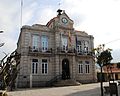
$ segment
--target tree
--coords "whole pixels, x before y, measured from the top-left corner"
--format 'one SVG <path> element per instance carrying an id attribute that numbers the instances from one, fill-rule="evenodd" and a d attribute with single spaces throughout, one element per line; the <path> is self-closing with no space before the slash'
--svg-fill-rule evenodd
<path id="1" fill-rule="evenodd" d="M 98 47 L 94 49 L 95 53 L 95 55 L 97 63 L 100 67 L 101 71 L 101 76 L 100 74 L 101 80 L 100 79 L 101 89 L 101 96 L 103 96 L 103 80 L 102 82 L 103 78 L 103 74 L 102 70 L 103 66 L 105 66 L 111 63 L 109 62 L 113 59 L 111 55 L 111 49 L 107 48 L 109 49 L 104 50 L 105 45 L 103 44 L 101 45 L 98 46 Z"/>
<path id="2" fill-rule="evenodd" d="M 10 56 L 6 55 L 1 61 L 0 68 L 1 69 L 0 72 L 0 78 L 3 84 L 3 89 L 8 88 L 10 88 L 11 91 L 12 89 L 13 88 L 15 84 L 15 80 L 19 71 L 18 66 L 20 62 L 20 54 L 19 54 L 15 51 L 11 53 Z"/>
<path id="3" fill-rule="evenodd" d="M 110 62 L 113 58 L 112 59 L 111 53 L 109 49 L 104 50 L 106 51 L 101 52 L 99 56 L 97 58 L 97 65 L 98 63 L 100 67 L 106 66 L 106 65 L 110 64 Z"/>

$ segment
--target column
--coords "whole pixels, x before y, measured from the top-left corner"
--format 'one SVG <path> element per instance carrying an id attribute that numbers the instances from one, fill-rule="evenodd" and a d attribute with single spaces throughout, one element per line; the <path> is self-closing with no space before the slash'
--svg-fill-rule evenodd
<path id="1" fill-rule="evenodd" d="M 32 88 L 32 74 L 30 74 L 30 88 Z"/>

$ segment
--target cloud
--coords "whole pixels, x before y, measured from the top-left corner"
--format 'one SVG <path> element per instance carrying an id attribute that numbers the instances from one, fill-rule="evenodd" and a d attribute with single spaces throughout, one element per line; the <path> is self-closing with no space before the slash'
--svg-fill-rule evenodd
<path id="1" fill-rule="evenodd" d="M 111 52 L 112 54 L 113 59 L 112 62 L 120 62 L 120 49 L 116 49 Z"/>
<path id="2" fill-rule="evenodd" d="M 56 11 L 54 11 L 50 8 L 49 7 L 42 10 L 39 12 L 38 11 L 38 16 L 35 21 L 35 23 L 39 23 L 45 25 L 46 25 L 49 20 L 50 20 L 54 17 L 56 17 Z"/>
<path id="3" fill-rule="evenodd" d="M 92 34 L 95 38 L 95 44 L 96 46 L 100 44 L 101 43 L 106 43 L 112 40 L 117 39 L 119 38 L 120 34 L 119 30 L 120 20 L 120 16 L 119 12 L 120 6 L 119 8 L 120 2 L 120 0 L 115 1 L 113 0 L 76 0 L 74 3 L 73 0 L 63 0 L 63 5 L 66 10 L 67 8 L 68 13 L 72 16 L 73 19 L 79 21 L 74 23 L 78 23 L 80 24 L 76 24 L 75 28 L 79 30 L 83 30 L 87 32 L 89 33 L 87 34 Z M 118 48 L 120 47 L 114 46 L 114 48 Z M 82 21 L 81 19 L 82 17 Z M 111 47 L 113 47 L 112 45 Z"/>
<path id="4" fill-rule="evenodd" d="M 120 31 L 119 27 L 120 23 L 120 15 L 119 11 L 120 7 L 120 0 L 73 0 L 47 0 L 23 0 L 24 2 L 23 7 L 23 11 L 22 15 L 23 19 L 22 21 L 23 25 L 32 25 L 37 23 L 41 24 L 45 24 L 51 19 L 57 15 L 57 9 L 59 8 L 63 9 L 74 22 L 74 26 L 76 30 L 81 30 L 85 31 L 89 34 L 94 36 L 95 37 L 94 42 L 95 40 L 95 47 L 100 44 L 101 44 L 105 43 L 107 48 L 108 47 L 111 48 L 117 51 L 113 51 L 114 57 L 118 58 L 117 57 L 117 55 L 116 55 L 120 48 L 119 43 L 120 41 L 110 42 L 112 43 L 107 44 L 108 42 L 113 41 L 120 38 Z M 4 33 L 0 33 L 0 42 L 5 42 L 5 46 L 4 46 L 0 48 L 0 52 L 4 51 L 10 53 L 8 52 L 12 52 L 16 47 L 16 42 L 17 42 L 20 30 L 20 13 L 21 10 L 20 5 L 20 1 L 18 0 L 12 0 L 12 2 L 8 0 L 2 0 L 0 4 L 0 12 L 2 13 L 0 16 L 0 22 L 1 20 L 0 26 L 0 30 L 4 30 Z M 61 2 L 61 4 L 59 7 L 58 3 Z M 118 60 L 120 60 L 119 57 Z"/>
<path id="5" fill-rule="evenodd" d="M 22 24 L 25 25 L 30 25 L 28 24 L 35 22 L 32 20 L 34 20 L 37 9 L 37 7 L 36 9 L 37 3 L 35 2 L 31 2 L 33 3 L 27 5 L 25 4 L 27 3 L 23 4 L 22 11 Z M 25 7 L 25 5 L 26 5 L 26 6 Z"/>

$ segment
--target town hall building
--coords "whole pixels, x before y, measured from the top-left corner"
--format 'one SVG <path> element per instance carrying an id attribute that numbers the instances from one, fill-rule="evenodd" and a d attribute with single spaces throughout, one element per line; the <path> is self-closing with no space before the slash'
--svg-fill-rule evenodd
<path id="1" fill-rule="evenodd" d="M 58 15 L 50 20 L 46 25 L 36 24 L 35 24 L 31 26 L 28 25 L 22 26 L 20 34 L 17 45 L 17 52 L 21 54 L 21 57 L 19 67 L 20 71 L 17 78 L 16 82 L 18 87 L 32 87 L 47 86 L 51 84 L 54 84 L 54 82 L 62 80 L 73 80 L 77 81 L 81 83 L 86 83 L 95 82 L 96 80 L 95 66 L 95 62 L 92 50 L 93 50 L 94 46 L 94 38 L 92 35 L 88 35 L 86 32 L 82 31 L 76 31 L 73 27 L 74 22 L 68 16 L 65 12 L 64 10 L 58 10 Z"/>

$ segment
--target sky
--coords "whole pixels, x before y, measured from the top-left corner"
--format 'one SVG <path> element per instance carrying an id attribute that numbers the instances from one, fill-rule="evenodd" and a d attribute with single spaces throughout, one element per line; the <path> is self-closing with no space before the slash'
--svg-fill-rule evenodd
<path id="1" fill-rule="evenodd" d="M 113 61 L 111 62 L 119 62 L 120 60 L 120 11 L 120 0 L 23 0 L 22 15 L 22 24 L 21 21 L 21 0 L 1 0 L 0 5 L 0 30 L 4 30 L 4 33 L 0 33 L 0 43 L 4 42 L 6 44 L 2 47 L 0 47 L 0 59 L 4 57 L 5 53 L 9 54 L 14 51 L 17 47 L 17 43 L 20 32 L 21 25 L 26 25 L 41 24 L 46 25 L 48 21 L 57 15 L 57 11 L 60 7 L 60 9 L 65 10 L 66 14 L 74 21 L 74 28 L 77 30 L 84 31 L 88 33 L 89 35 L 93 35 L 94 37 L 94 46 L 96 47 L 101 44 L 105 44 L 105 48 L 110 48 L 114 51 L 112 51 Z"/>

